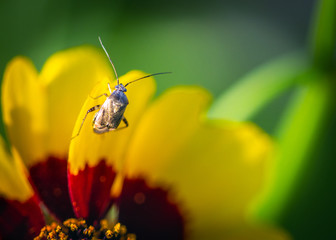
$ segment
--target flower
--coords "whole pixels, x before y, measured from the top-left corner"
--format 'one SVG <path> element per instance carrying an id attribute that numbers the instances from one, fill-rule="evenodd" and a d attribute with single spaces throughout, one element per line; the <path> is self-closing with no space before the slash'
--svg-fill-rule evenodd
<path id="1" fill-rule="evenodd" d="M 113 76 L 111 69 L 102 53 L 91 47 L 84 46 L 57 53 L 48 59 L 39 74 L 28 58 L 17 57 L 8 64 L 5 72 L 2 89 L 3 116 L 11 146 L 11 154 L 6 152 L 3 142 L 0 147 L 0 193 L 1 205 L 0 218 L 1 224 L 0 237 L 5 238 L 21 235 L 29 239 L 37 234 L 45 222 L 40 207 L 42 202 L 53 216 L 62 221 L 71 218 L 81 218 L 94 225 L 104 217 L 121 222 L 141 240 L 164 239 L 288 239 L 286 233 L 272 227 L 255 225 L 246 220 L 246 213 L 251 202 L 263 186 L 271 147 L 271 142 L 268 136 L 251 123 L 234 123 L 222 120 L 211 121 L 205 118 L 205 111 L 211 100 L 210 94 L 200 87 L 176 87 L 167 91 L 155 100 L 151 100 L 155 90 L 154 78 L 144 79 L 127 87 L 127 96 L 130 103 L 124 114 L 130 124 L 128 128 L 103 134 L 95 134 L 92 130 L 92 115 L 87 117 L 78 136 L 70 140 L 79 130 L 88 109 L 104 101 L 104 97 L 95 98 L 104 93 L 108 93 L 107 83 Z M 122 84 L 145 75 L 139 71 L 131 71 L 120 78 Z"/>

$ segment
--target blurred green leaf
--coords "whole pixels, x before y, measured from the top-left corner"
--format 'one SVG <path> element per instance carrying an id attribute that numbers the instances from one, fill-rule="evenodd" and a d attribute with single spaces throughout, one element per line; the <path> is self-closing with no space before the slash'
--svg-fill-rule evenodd
<path id="1" fill-rule="evenodd" d="M 208 118 L 221 118 L 239 121 L 244 121 L 249 119 L 255 115 L 261 108 L 272 100 L 276 96 L 295 84 L 297 79 L 304 71 L 308 67 L 304 56 L 297 54 L 281 58 L 266 64 L 253 71 L 242 79 L 238 81 L 235 85 L 222 94 L 214 103 L 208 113 Z"/>
<path id="2" fill-rule="evenodd" d="M 263 203 L 258 214 L 263 219 L 277 221 L 282 213 L 290 196 L 293 196 L 294 190 L 300 183 L 300 179 L 310 158 L 309 157 L 315 149 L 314 145 L 318 145 L 319 137 L 328 115 L 331 112 L 333 100 L 333 85 L 329 78 L 319 73 L 311 71 L 304 77 L 309 81 L 297 89 L 296 95 L 292 101 L 287 113 L 284 116 L 278 129 L 277 140 L 278 145 L 276 158 L 276 162 L 274 174 L 271 178 L 270 184 Z"/>
<path id="3" fill-rule="evenodd" d="M 317 9 L 315 20 L 313 27 L 312 38 L 311 42 L 312 46 L 314 64 L 319 67 L 325 69 L 330 69 L 333 65 L 334 56 L 335 52 L 336 34 L 336 0 L 321 0 Z"/>

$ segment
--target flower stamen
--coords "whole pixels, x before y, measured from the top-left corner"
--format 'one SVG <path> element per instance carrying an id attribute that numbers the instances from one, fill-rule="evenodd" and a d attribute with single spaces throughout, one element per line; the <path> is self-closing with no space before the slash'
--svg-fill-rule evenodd
<path id="1" fill-rule="evenodd" d="M 88 225 L 85 220 L 81 219 L 75 219 L 71 218 L 64 221 L 63 224 L 58 224 L 54 222 L 49 225 L 47 225 L 41 229 L 39 236 L 35 237 L 34 240 L 74 240 L 78 239 L 93 240 L 108 240 L 136 240 L 136 235 L 127 233 L 126 226 L 122 225 L 119 223 L 116 224 L 110 229 L 106 220 L 101 220 L 99 225 L 96 229 L 93 225 Z"/>

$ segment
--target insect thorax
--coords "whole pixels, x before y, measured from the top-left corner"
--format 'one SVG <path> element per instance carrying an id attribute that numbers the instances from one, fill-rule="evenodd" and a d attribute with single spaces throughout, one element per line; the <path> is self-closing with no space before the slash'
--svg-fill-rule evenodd
<path id="1" fill-rule="evenodd" d="M 124 92 L 120 90 L 116 90 L 114 91 L 113 91 L 111 95 L 110 94 L 109 98 L 113 103 L 115 105 L 127 106 L 129 102 L 128 103 L 128 99 Z"/>

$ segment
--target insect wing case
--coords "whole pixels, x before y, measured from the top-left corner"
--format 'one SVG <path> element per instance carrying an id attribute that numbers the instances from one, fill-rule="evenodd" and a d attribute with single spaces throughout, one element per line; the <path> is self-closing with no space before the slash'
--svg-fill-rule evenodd
<path id="1" fill-rule="evenodd" d="M 120 91 L 114 91 L 106 100 L 94 117 L 93 127 L 95 132 L 98 133 L 103 133 L 116 129 L 119 125 L 123 117 L 126 107 L 129 103 L 127 98 L 124 92 Z"/>

